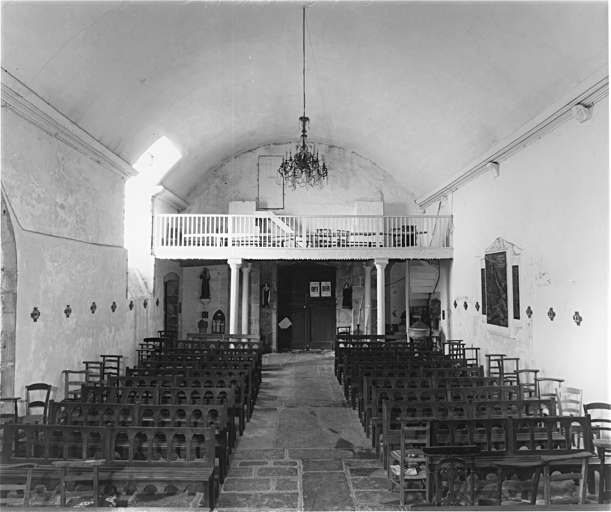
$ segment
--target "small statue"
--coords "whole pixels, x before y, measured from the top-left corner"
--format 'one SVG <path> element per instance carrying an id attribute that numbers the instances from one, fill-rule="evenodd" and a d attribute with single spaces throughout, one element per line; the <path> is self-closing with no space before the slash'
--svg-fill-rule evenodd
<path id="1" fill-rule="evenodd" d="M 202 272 L 200 276 L 202 283 L 200 299 L 210 299 L 210 274 L 208 268 L 204 267 Z"/>
<path id="2" fill-rule="evenodd" d="M 261 293 L 261 307 L 268 308 L 270 307 L 270 288 L 268 282 L 265 282 L 262 288 Z"/>

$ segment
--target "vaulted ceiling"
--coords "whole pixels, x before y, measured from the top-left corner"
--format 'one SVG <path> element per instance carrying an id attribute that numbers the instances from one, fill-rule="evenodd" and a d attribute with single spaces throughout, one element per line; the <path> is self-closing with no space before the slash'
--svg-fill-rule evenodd
<path id="1" fill-rule="evenodd" d="M 607 2 L 406 2 L 344 2 L 318 1 L 307 5 L 307 114 L 311 121 L 309 140 L 344 147 L 376 162 L 419 196 L 444 182 L 461 168 L 506 137 L 608 63 Z M 205 2 L 14 1 L 2 3 L 2 67 L 63 114 L 131 165 L 152 142 L 166 134 L 184 156 L 162 180 L 167 189 L 184 197 L 204 174 L 235 154 L 268 143 L 298 142 L 298 119 L 303 111 L 302 74 L 302 3 L 292 2 Z"/>

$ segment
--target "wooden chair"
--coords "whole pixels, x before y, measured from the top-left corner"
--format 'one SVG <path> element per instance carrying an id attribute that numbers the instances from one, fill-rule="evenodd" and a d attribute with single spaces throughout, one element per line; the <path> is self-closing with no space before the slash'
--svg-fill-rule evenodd
<path id="1" fill-rule="evenodd" d="M 560 387 L 564 383 L 564 379 L 555 378 L 551 377 L 537 377 L 535 378 L 537 393 L 537 397 L 541 399 L 550 398 L 556 398 L 556 388 Z"/>
<path id="2" fill-rule="evenodd" d="M 611 499 L 610 491 L 611 489 L 611 461 L 607 460 L 608 455 L 611 447 L 611 404 L 600 402 L 593 402 L 583 405 L 585 414 L 590 416 L 591 420 L 593 439 L 593 443 L 597 450 L 599 458 L 601 462 L 600 469 L 600 477 L 598 495 L 598 501 L 601 505 L 605 500 Z"/>
<path id="3" fill-rule="evenodd" d="M 507 355 L 503 354 L 486 354 L 486 376 L 498 377 L 500 378 L 502 374 L 502 363 L 498 363 Z"/>
<path id="4" fill-rule="evenodd" d="M 19 418 L 19 423 L 30 424 L 46 424 L 50 395 L 52 388 L 51 384 L 41 383 L 35 383 L 26 386 L 26 414 Z"/>
<path id="5" fill-rule="evenodd" d="M 0 425 L 6 422 L 18 423 L 18 403 L 21 399 L 21 397 L 0 397 L 0 407 L 3 407 L 0 410 Z M 8 411 L 9 407 L 1 406 L 1 404 L 5 402 L 12 402 L 13 404 L 12 410 Z"/>
<path id="6" fill-rule="evenodd" d="M 556 397 L 559 416 L 581 416 L 583 411 L 582 398 L 582 390 L 577 388 L 567 387 L 561 387 L 556 389 Z M 580 425 L 575 424 L 571 426 L 571 436 L 573 445 L 579 448 L 582 434 Z"/>
<path id="7" fill-rule="evenodd" d="M 579 505 L 587 504 L 586 498 L 587 492 L 587 480 L 589 459 L 594 455 L 591 452 L 585 452 L 567 455 L 556 455 L 542 456 L 544 484 L 544 491 L 545 505 L 552 505 L 551 486 L 551 482 L 564 481 L 570 480 L 574 481 L 578 480 L 580 484 L 579 491 Z M 581 461 L 581 472 L 572 472 L 564 474 L 557 472 L 552 473 L 552 468 L 549 466 L 553 463 L 562 463 L 564 462 L 571 463 L 575 461 Z"/>
<path id="8" fill-rule="evenodd" d="M 104 365 L 103 361 L 82 361 L 88 374 L 89 385 L 104 385 Z"/>
<path id="9" fill-rule="evenodd" d="M 53 461 L 52 465 L 60 469 L 60 507 L 66 507 L 66 498 L 78 498 L 89 497 L 93 492 L 93 507 L 99 507 L 99 467 L 106 463 L 105 459 L 97 459 L 93 460 Z M 87 481 L 88 480 L 92 481 L 93 491 L 89 490 L 85 491 L 68 491 L 68 482 Z M 91 476 L 86 475 L 91 471 Z"/>
<path id="10" fill-rule="evenodd" d="M 20 464 L 6 464 L 0 465 L 0 503 L 3 507 L 10 506 L 14 506 L 20 504 L 25 508 L 29 508 L 29 499 L 30 495 L 33 470 L 38 466 L 34 463 L 22 463 Z M 22 496 L 16 493 L 22 493 Z"/>
<path id="11" fill-rule="evenodd" d="M 414 424 L 411 419 L 406 425 L 402 420 L 401 425 L 400 449 L 391 451 L 389 455 L 388 472 L 390 491 L 394 489 L 395 484 L 399 486 L 401 507 L 405 505 L 405 493 L 423 493 L 425 498 L 429 494 L 426 464 L 426 459 L 422 450 L 427 445 L 429 427 L 427 421 L 423 424 Z"/>
<path id="12" fill-rule="evenodd" d="M 101 355 L 102 360 L 103 364 L 103 369 L 104 381 L 106 381 L 108 377 L 113 376 L 119 376 L 121 373 L 121 359 L 124 357 L 121 355 Z"/>
<path id="13" fill-rule="evenodd" d="M 429 461 L 429 466 L 428 470 L 431 475 L 433 490 L 433 505 L 440 507 L 449 507 L 463 505 L 475 506 L 475 466 L 474 455 L 480 451 L 477 446 L 461 446 L 448 450 L 449 447 L 441 447 L 443 452 L 439 451 L 437 447 L 424 448 L 424 454 L 429 455 L 441 455 L 444 451 L 446 455 L 433 463 Z M 453 451 L 466 452 L 461 456 L 449 454 Z"/>
<path id="14" fill-rule="evenodd" d="M 62 373 L 64 376 L 64 400 L 80 400 L 81 394 L 81 387 L 83 384 L 88 385 L 90 372 L 87 370 L 63 370 Z"/>
<path id="15" fill-rule="evenodd" d="M 470 367 L 479 367 L 479 355 L 480 347 L 466 347 L 464 350 L 464 354 L 466 361 L 466 365 Z"/>
<path id="16" fill-rule="evenodd" d="M 522 398 L 533 398 L 537 397 L 537 387 L 536 378 L 539 371 L 538 369 L 521 369 L 515 370 L 517 384 L 520 389 L 520 394 Z"/>

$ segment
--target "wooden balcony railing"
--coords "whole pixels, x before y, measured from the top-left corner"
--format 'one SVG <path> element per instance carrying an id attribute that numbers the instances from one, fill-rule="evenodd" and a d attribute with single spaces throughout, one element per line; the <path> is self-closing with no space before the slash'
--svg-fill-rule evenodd
<path id="1" fill-rule="evenodd" d="M 272 213 L 261 212 L 253 215 L 173 214 L 155 214 L 153 229 L 153 248 L 186 247 L 255 247 L 293 249 L 319 249 L 323 248 L 352 249 L 361 247 L 396 248 L 452 248 L 452 216 L 278 216 Z"/>

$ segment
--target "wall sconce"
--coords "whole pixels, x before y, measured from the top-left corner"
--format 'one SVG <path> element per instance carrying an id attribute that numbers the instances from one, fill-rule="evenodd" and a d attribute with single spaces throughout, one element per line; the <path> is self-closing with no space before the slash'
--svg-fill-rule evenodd
<path id="1" fill-rule="evenodd" d="M 148 303 L 147 299 L 145 299 L 144 298 L 143 305 L 146 310 Z"/>
<path id="2" fill-rule="evenodd" d="M 468 303 L 465 301 L 464 300 L 463 306 L 466 311 L 468 308 Z"/>
<path id="3" fill-rule="evenodd" d="M 480 308 L 479 302 L 476 302 L 475 307 L 476 311 L 479 312 Z"/>
<path id="4" fill-rule="evenodd" d="M 64 311 L 66 318 L 69 318 L 72 312 L 70 305 L 67 305 L 65 310 Z"/>
<path id="5" fill-rule="evenodd" d="M 579 327 L 583 319 L 579 313 L 577 310 L 573 316 L 573 319 L 576 323 Z"/>
<path id="6" fill-rule="evenodd" d="M 457 302 L 458 301 L 454 300 L 453 305 L 456 310 L 457 307 Z"/>
<path id="7" fill-rule="evenodd" d="M 529 319 L 530 319 L 533 313 L 533 311 L 529 305 L 526 310 L 526 314 Z"/>
<path id="8" fill-rule="evenodd" d="M 553 321 L 556 314 L 551 306 L 547 314 L 547 316 L 551 319 L 549 320 Z"/>
<path id="9" fill-rule="evenodd" d="M 130 300 L 129 307 L 130 311 L 133 310 L 134 306 L 134 304 L 133 299 L 131 302 Z"/>
<path id="10" fill-rule="evenodd" d="M 117 305 L 115 301 L 114 300 L 111 306 L 111 309 L 113 313 L 116 311 L 117 307 Z"/>
<path id="11" fill-rule="evenodd" d="M 31 315 L 30 315 L 34 322 L 37 322 L 38 318 L 42 315 L 37 307 L 34 307 L 32 312 Z"/>
<path id="12" fill-rule="evenodd" d="M 92 304 L 90 308 L 90 309 L 92 313 L 93 314 L 94 314 L 97 308 L 97 306 L 95 302 L 92 302 Z"/>

